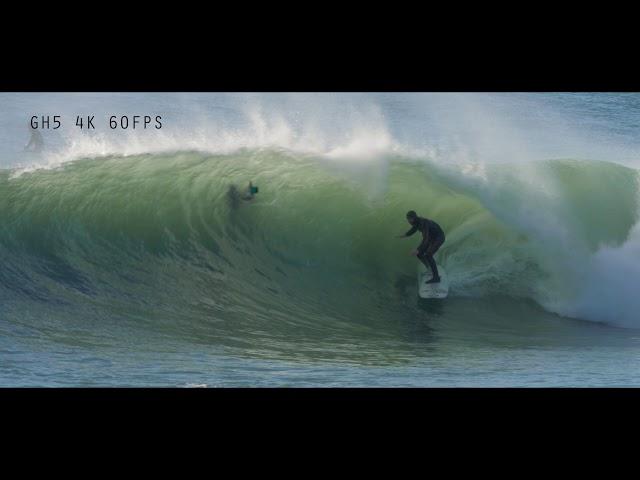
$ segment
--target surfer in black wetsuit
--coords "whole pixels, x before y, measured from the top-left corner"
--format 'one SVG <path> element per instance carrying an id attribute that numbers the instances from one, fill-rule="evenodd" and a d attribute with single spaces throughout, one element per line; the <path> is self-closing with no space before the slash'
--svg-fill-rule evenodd
<path id="1" fill-rule="evenodd" d="M 422 233 L 423 239 L 419 246 L 411 254 L 417 256 L 420 261 L 427 267 L 431 269 L 433 277 L 425 283 L 429 284 L 440 282 L 440 277 L 438 272 L 436 263 L 433 256 L 440 247 L 445 242 L 445 235 L 441 227 L 435 222 L 429 219 L 420 217 L 413 211 L 409 211 L 406 215 L 407 220 L 413 227 L 403 235 L 398 236 L 397 238 L 403 238 L 411 236 L 418 230 Z"/>

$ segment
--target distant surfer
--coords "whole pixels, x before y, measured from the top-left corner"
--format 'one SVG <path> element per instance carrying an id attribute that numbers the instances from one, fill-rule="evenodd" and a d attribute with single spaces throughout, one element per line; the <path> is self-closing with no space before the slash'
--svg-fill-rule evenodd
<path id="1" fill-rule="evenodd" d="M 250 180 L 248 188 L 244 196 L 243 197 L 244 200 L 253 200 L 254 196 L 258 193 L 258 187 L 253 186 L 252 182 Z"/>
<path id="2" fill-rule="evenodd" d="M 403 235 L 399 236 L 395 238 L 405 238 L 411 236 L 417 231 L 422 232 L 423 239 L 417 248 L 410 253 L 417 257 L 426 267 L 431 269 L 433 275 L 431 279 L 426 282 L 428 284 L 440 282 L 440 278 L 435 260 L 433 256 L 445 241 L 445 235 L 441 227 L 435 221 L 425 218 L 419 217 L 413 209 L 406 214 L 407 221 L 412 225 L 411 229 Z"/>
<path id="3" fill-rule="evenodd" d="M 227 197 L 230 205 L 233 209 L 237 209 L 240 204 L 240 200 L 251 201 L 258 192 L 258 187 L 253 186 L 252 182 L 249 182 L 249 185 L 245 191 L 242 194 L 235 185 L 231 185 L 227 193 Z"/>
<path id="4" fill-rule="evenodd" d="M 31 134 L 29 141 L 24 148 L 25 151 L 39 152 L 43 149 L 44 145 L 44 141 L 41 133 L 36 129 L 29 125 L 29 129 Z"/>

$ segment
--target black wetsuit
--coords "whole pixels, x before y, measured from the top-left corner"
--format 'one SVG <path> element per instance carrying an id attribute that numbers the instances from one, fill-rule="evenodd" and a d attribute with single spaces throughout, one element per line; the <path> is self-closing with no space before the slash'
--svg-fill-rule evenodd
<path id="1" fill-rule="evenodd" d="M 417 257 L 422 261 L 424 265 L 432 270 L 433 278 L 438 279 L 439 276 L 436 264 L 433 256 L 445 241 L 445 235 L 441 227 L 434 221 L 421 217 L 417 217 L 415 222 L 410 230 L 404 236 L 412 236 L 416 231 L 420 231 L 423 235 L 423 239 L 417 249 L 418 253 Z"/>

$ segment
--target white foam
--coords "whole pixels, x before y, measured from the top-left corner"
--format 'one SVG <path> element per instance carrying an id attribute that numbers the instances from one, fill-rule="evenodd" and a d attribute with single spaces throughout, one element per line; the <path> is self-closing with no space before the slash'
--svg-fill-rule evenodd
<path id="1" fill-rule="evenodd" d="M 382 114 L 374 107 L 370 106 L 361 111 L 354 112 L 348 119 L 342 119 L 342 127 L 338 133 L 323 127 L 319 121 L 313 118 L 307 118 L 302 122 L 296 123 L 276 111 L 266 113 L 260 104 L 251 104 L 242 108 L 243 121 L 238 125 L 231 125 L 214 118 L 203 116 L 188 125 L 172 125 L 165 119 L 165 128 L 155 131 L 104 131 L 90 135 L 78 129 L 67 129 L 63 134 L 63 143 L 60 147 L 43 152 L 36 160 L 17 169 L 17 175 L 38 169 L 57 168 L 65 163 L 80 159 L 117 155 L 123 156 L 166 153 L 194 150 L 216 154 L 227 154 L 243 149 L 285 149 L 299 153 L 348 162 L 365 163 L 374 160 L 389 151 L 396 151 L 400 148 L 394 141 L 385 124 Z"/>
<path id="2" fill-rule="evenodd" d="M 572 317 L 613 324 L 621 327 L 640 328 L 640 224 L 637 224 L 631 232 L 626 242 L 619 247 L 603 246 L 586 261 L 585 275 L 580 280 L 580 292 L 575 300 L 556 307 L 557 312 Z"/>

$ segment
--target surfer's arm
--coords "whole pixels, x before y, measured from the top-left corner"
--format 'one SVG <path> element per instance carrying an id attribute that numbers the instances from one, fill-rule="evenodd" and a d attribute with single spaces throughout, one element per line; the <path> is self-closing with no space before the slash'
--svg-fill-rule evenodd
<path id="1" fill-rule="evenodd" d="M 417 226 L 413 226 L 412 228 L 403 235 L 402 235 L 397 238 L 401 238 L 408 237 L 414 234 L 417 230 Z"/>

